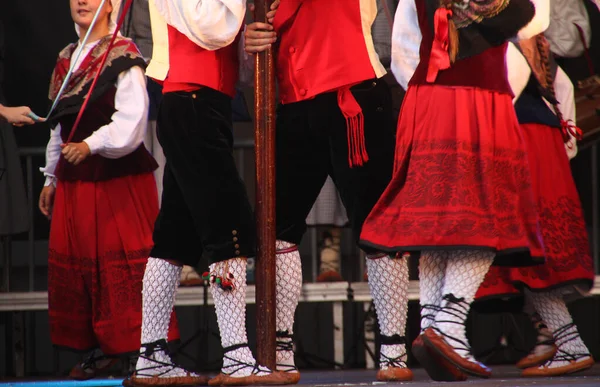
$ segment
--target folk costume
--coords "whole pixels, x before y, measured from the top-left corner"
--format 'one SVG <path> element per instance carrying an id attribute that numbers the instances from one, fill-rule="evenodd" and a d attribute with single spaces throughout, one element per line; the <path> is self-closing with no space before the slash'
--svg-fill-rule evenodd
<path id="1" fill-rule="evenodd" d="M 542 34 L 510 46 L 507 57 L 510 81 L 515 97 L 515 108 L 522 130 L 530 167 L 533 189 L 539 216 L 540 227 L 544 243 L 546 261 L 543 265 L 517 268 L 495 267 L 491 268 L 475 297 L 482 300 L 492 297 L 509 296 L 524 291 L 528 310 L 539 332 L 538 344 L 528 356 L 518 363 L 519 368 L 528 368 L 523 371 L 523 376 L 549 376 L 566 374 L 590 367 L 593 363 L 589 350 L 581 340 L 576 327 L 565 305 L 565 299 L 573 299 L 589 291 L 593 287 L 594 271 L 586 227 L 579 197 L 571 172 L 569 161 L 576 153 L 576 136 L 574 95 L 573 86 L 567 76 L 553 60 L 548 42 Z"/>
<path id="2" fill-rule="evenodd" d="M 505 56 L 507 39 L 539 33 L 547 27 L 549 11 L 547 0 L 532 2 L 525 0 L 474 0 L 468 1 L 401 0 L 396 14 L 392 48 L 392 70 L 401 85 L 408 86 L 398 124 L 394 173 L 391 182 L 363 225 L 361 240 L 362 245 L 390 252 L 420 251 L 420 298 L 422 310 L 421 333 L 411 350 L 434 380 L 462 380 L 468 374 L 489 378 L 491 370 L 473 359 L 465 334 L 465 321 L 476 291 L 492 263 L 528 265 L 543 259 L 526 156 L 511 99 L 511 89 L 506 77 Z"/>
<path id="3" fill-rule="evenodd" d="M 145 62 L 134 44 L 121 36 L 117 37 L 81 120 L 70 142 L 86 142 L 92 154 L 79 165 L 69 164 L 61 153 L 61 144 L 67 143 L 74 123 L 111 39 L 110 34 L 97 41 L 71 44 L 60 52 L 51 80 L 49 98 L 59 101 L 50 119 L 52 129 L 46 152 L 46 166 L 40 169 L 46 177 L 46 185 L 56 185 L 49 240 L 48 272 L 49 314 L 51 339 L 54 345 L 84 352 L 98 347 L 108 357 L 137 351 L 142 320 L 141 307 L 142 278 L 152 243 L 153 223 L 159 210 L 153 171 L 157 164 L 142 144 L 146 129 L 148 102 L 144 74 Z M 82 366 L 73 370 L 71 376 L 84 379 L 94 376 L 94 372 Z M 168 317 L 171 322 L 170 339 L 179 339 L 176 323 L 169 309 Z M 62 95 L 57 95 L 71 66 L 73 74 Z M 112 12 L 109 30 L 113 34 L 117 12 Z M 93 366 L 94 359 L 87 359 L 85 364 Z M 112 0 L 114 9 L 118 9 L 118 1 Z"/>
<path id="4" fill-rule="evenodd" d="M 223 1 L 156 0 L 150 4 L 154 47 L 148 75 L 163 83 L 163 94 L 158 117 L 158 137 L 166 158 L 161 207 L 155 226 L 153 238 L 154 244 L 144 277 L 142 347 L 136 371 L 128 382 L 136 386 L 159 385 L 202 385 L 208 381 L 205 377 L 187 371 L 173 364 L 165 344 L 168 325 L 168 312 L 173 307 L 183 265 L 195 266 L 202 255 L 210 262 L 210 287 L 214 300 L 224 353 L 221 374 L 207 382 L 211 385 L 280 384 L 280 375 L 258 365 L 249 348 L 245 324 L 246 302 L 246 257 L 255 255 L 255 221 L 244 185 L 238 174 L 233 156 L 232 118 L 231 101 L 238 76 L 238 36 L 246 10 L 246 0 Z"/>
<path id="5" fill-rule="evenodd" d="M 276 66 L 280 100 L 276 125 L 276 156 L 277 300 L 278 370 L 285 371 L 291 384 L 299 380 L 291 344 L 295 310 L 300 296 L 302 280 L 300 257 L 297 246 L 306 230 L 306 218 L 329 175 L 338 189 L 357 242 L 363 222 L 389 181 L 392 171 L 394 134 L 391 95 L 387 84 L 380 78 L 386 73 L 376 54 L 372 34 L 372 26 L 377 13 L 377 0 L 282 0 L 273 23 L 278 38 Z M 406 368 L 405 329 L 407 305 L 408 269 L 406 259 L 379 253 L 377 249 L 367 249 L 369 280 L 380 324 L 382 339 L 379 380 L 411 380 L 413 374 Z M 335 23 L 330 19 L 335 14 Z"/>

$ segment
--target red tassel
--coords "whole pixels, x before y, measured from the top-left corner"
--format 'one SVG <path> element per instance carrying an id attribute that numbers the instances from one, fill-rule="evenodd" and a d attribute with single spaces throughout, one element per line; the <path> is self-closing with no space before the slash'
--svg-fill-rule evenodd
<path id="1" fill-rule="evenodd" d="M 361 166 L 369 160 L 367 152 L 364 131 L 364 117 L 362 109 L 350 91 L 351 86 L 347 86 L 338 90 L 338 104 L 342 113 L 346 119 L 348 148 L 348 159 L 350 167 Z"/>
<path id="2" fill-rule="evenodd" d="M 233 284 L 232 282 L 227 280 L 223 280 L 220 285 L 223 290 L 232 290 L 233 288 Z"/>
<path id="3" fill-rule="evenodd" d="M 574 124 L 572 120 L 561 120 L 561 128 L 563 139 L 565 143 L 569 142 L 571 136 L 574 137 L 577 141 L 581 141 L 583 138 L 583 133 L 581 129 Z"/>
<path id="4" fill-rule="evenodd" d="M 426 80 L 429 84 L 434 82 L 439 71 L 450 68 L 449 43 L 449 20 L 453 14 L 451 9 L 441 7 L 436 10 L 434 17 L 434 39 L 431 50 Z"/>

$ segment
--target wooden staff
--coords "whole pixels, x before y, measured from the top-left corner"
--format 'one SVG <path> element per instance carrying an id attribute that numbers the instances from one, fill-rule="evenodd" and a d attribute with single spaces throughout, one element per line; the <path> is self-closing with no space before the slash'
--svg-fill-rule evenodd
<path id="1" fill-rule="evenodd" d="M 257 327 L 257 353 L 259 363 L 275 371 L 276 365 L 275 355 L 276 351 L 276 306 L 275 302 L 276 282 L 275 231 L 275 88 L 273 54 L 270 49 L 264 52 L 256 54 L 255 79 L 255 142 L 257 249 L 256 283 Z M 255 0 L 255 21 L 267 22 L 266 15 L 273 0 Z"/>

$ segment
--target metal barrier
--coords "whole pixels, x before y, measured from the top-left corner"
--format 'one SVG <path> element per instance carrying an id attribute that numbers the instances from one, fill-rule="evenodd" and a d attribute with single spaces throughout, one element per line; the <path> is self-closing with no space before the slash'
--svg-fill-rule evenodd
<path id="1" fill-rule="evenodd" d="M 34 157 L 41 157 L 45 155 L 45 147 L 26 147 L 19 150 L 20 156 L 24 158 L 26 171 L 26 190 L 28 198 L 30 228 L 27 236 L 28 254 L 27 258 L 28 274 L 28 290 L 32 292 L 35 290 L 35 245 L 36 231 L 34 225 L 34 216 L 37 208 L 36 201 L 37 195 L 34 191 L 33 180 L 34 173 L 39 173 L 37 164 L 34 171 Z M 590 168 L 592 192 L 592 223 L 591 234 L 593 258 L 597 273 L 600 269 L 600 217 L 598 177 L 598 145 L 600 137 L 580 144 L 580 153 L 590 147 Z M 248 151 L 253 150 L 254 144 L 252 140 L 244 140 L 235 142 L 234 147 L 237 168 L 245 183 L 247 183 L 245 177 L 247 170 L 245 159 Z M 11 259 L 10 254 L 5 254 L 3 282 L 2 288 L 6 291 L 10 291 L 10 273 Z M 311 253 L 314 262 L 316 262 L 316 231 L 309 234 L 313 240 Z M 317 269 L 314 264 L 312 277 L 316 279 Z"/>

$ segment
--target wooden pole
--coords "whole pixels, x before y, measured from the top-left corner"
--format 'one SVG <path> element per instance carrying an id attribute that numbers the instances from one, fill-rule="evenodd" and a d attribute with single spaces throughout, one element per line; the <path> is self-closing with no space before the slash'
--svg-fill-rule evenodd
<path id="1" fill-rule="evenodd" d="M 275 302 L 276 282 L 275 231 L 275 88 L 273 54 L 271 49 L 256 55 L 255 80 L 255 152 L 256 174 L 256 206 L 257 240 L 256 299 L 257 311 L 257 361 L 275 371 L 276 365 L 275 355 L 276 351 L 276 306 Z M 273 0 L 255 0 L 255 21 L 267 22 L 266 14 L 270 7 Z"/>

